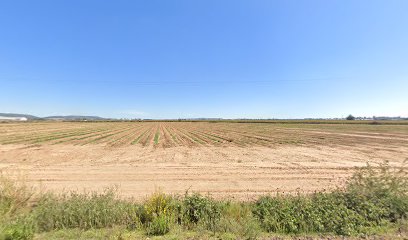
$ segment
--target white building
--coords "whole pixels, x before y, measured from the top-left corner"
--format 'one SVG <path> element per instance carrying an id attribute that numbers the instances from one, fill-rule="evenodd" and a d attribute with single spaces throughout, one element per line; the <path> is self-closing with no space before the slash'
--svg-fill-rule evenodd
<path id="1" fill-rule="evenodd" d="M 0 116 L 0 121 L 26 121 L 29 120 L 25 117 L 8 117 Z"/>

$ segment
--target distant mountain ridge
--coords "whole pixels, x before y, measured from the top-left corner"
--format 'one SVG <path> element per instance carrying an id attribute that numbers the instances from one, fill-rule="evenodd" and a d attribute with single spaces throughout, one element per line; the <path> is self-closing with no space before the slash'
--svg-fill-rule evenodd
<path id="1" fill-rule="evenodd" d="M 98 116 L 91 116 L 73 115 L 69 115 L 67 116 L 52 116 L 44 117 L 44 119 L 55 119 L 72 120 L 102 120 L 106 119 Z"/>
<path id="2" fill-rule="evenodd" d="M 29 120 L 40 119 L 42 118 L 33 115 L 25 114 L 8 113 L 0 113 L 0 117 L 11 118 L 27 118 Z"/>
<path id="3" fill-rule="evenodd" d="M 13 118 L 25 118 L 28 120 L 65 120 L 69 121 L 80 120 L 91 120 L 89 121 L 98 120 L 106 120 L 106 118 L 104 118 L 97 116 L 85 116 L 79 115 L 55 116 L 39 117 L 32 115 L 26 114 L 6 113 L 0 113 L 0 121 L 1 119 L 2 118 L 6 119 Z"/>

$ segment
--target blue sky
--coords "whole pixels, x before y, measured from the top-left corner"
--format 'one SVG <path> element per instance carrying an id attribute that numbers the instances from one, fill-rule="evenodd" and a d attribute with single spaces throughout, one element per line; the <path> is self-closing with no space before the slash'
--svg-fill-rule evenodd
<path id="1" fill-rule="evenodd" d="M 46 0 L 32 1 L 10 0 L 0 2 L 0 112 L 30 113 L 41 116 L 77 114 L 98 115 L 105 117 L 156 118 L 220 117 L 229 118 L 292 118 L 315 117 L 344 117 L 350 113 L 359 116 L 388 115 L 408 117 L 408 1 L 318 0 L 271 0 L 263 1 L 215 0 L 131 1 L 69 0 L 64 1 Z"/>

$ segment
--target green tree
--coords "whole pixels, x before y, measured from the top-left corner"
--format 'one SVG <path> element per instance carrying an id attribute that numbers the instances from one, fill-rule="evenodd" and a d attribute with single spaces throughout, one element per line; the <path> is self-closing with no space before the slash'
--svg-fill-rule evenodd
<path id="1" fill-rule="evenodd" d="M 347 116 L 346 120 L 355 120 L 355 117 L 354 116 L 350 114 L 350 115 Z"/>

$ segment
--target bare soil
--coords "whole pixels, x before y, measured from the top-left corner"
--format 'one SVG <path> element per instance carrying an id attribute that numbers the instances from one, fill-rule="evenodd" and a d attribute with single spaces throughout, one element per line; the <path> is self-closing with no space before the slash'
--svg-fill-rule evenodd
<path id="1" fill-rule="evenodd" d="M 211 195 L 217 198 L 233 198 L 241 200 L 251 200 L 260 195 L 282 193 L 307 193 L 331 189 L 341 186 L 357 167 L 365 166 L 367 162 L 375 164 L 388 160 L 394 166 L 401 166 L 408 156 L 408 126 L 400 129 L 363 127 L 343 128 L 284 126 L 228 124 L 218 125 L 205 124 L 184 126 L 166 123 L 152 123 L 145 126 L 123 125 L 91 125 L 79 128 L 66 123 L 61 123 L 60 127 L 54 125 L 17 125 L 15 129 L 0 124 L 0 133 L 3 144 L 0 144 L 0 167 L 2 174 L 38 187 L 46 191 L 50 190 L 59 193 L 69 190 L 80 191 L 102 191 L 108 187 L 118 186 L 118 194 L 124 197 L 142 198 L 159 189 L 167 193 L 182 194 L 186 191 L 193 191 Z M 133 140 L 147 131 L 140 139 L 140 143 L 132 144 Z M 158 143 L 153 142 L 156 131 L 160 133 Z M 50 133 L 63 138 L 49 138 Z"/>

